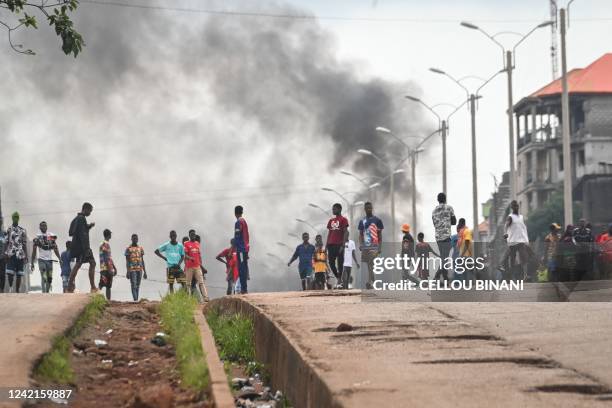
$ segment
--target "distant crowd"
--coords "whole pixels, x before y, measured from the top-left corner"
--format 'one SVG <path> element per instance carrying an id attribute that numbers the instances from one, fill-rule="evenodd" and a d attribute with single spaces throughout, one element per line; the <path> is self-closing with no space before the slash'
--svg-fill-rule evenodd
<path id="1" fill-rule="evenodd" d="M 612 278 L 612 225 L 595 237 L 587 220 L 580 220 L 577 226 L 567 225 L 561 235 L 561 225 L 553 223 L 544 241 L 545 247 L 541 255 L 536 254 L 531 247 L 525 217 L 521 214 L 518 202 L 513 200 L 504 227 L 505 250 L 498 265 L 488 264 L 486 270 L 476 270 L 466 259 L 480 255 L 487 258 L 486 245 L 476 249 L 472 231 L 466 224 L 465 218 L 457 218 L 444 193 L 437 195 L 438 202 L 432 212 L 432 221 L 435 232 L 436 250 L 426 241 L 424 232 L 417 232 L 415 241 L 409 223 L 401 226 L 401 257 L 421 259 L 421 262 L 409 262 L 413 269 L 407 268 L 403 270 L 402 278 L 416 282 L 429 279 L 462 280 L 485 279 L 539 281 L 572 281 L 585 279 L 594 269 L 599 271 L 598 277 L 604 279 Z M 358 221 L 358 247 L 349 236 L 349 222 L 342 214 L 342 205 L 336 202 L 332 207 L 332 216 L 327 223 L 327 234 L 325 245 L 322 234 L 316 234 L 314 246 L 310 242 L 310 236 L 306 231 L 302 235 L 302 242 L 296 247 L 287 265 L 298 260 L 298 272 L 303 290 L 314 289 L 347 289 L 353 286 L 353 268 L 360 268 L 356 253 L 357 247 L 361 253 L 360 259 L 365 269 L 361 288 L 371 289 L 375 278 L 373 268 L 374 260 L 382 255 L 384 226 L 380 218 L 374 215 L 372 202 L 366 202 L 363 207 L 364 217 Z M 454 261 L 449 263 L 442 261 L 439 269 L 430 273 L 427 261 L 431 255 Z M 458 258 L 462 258 L 460 273 L 447 265 L 455 265 Z M 455 226 L 456 234 L 451 230 Z"/>
<path id="2" fill-rule="evenodd" d="M 53 263 L 59 263 L 63 293 L 71 293 L 75 292 L 75 281 L 79 271 L 83 265 L 88 265 L 90 289 L 91 293 L 96 293 L 105 288 L 106 298 L 110 299 L 114 279 L 118 273 L 111 249 L 112 232 L 108 229 L 103 230 L 103 240 L 99 246 L 99 280 L 97 286 L 95 280 L 96 262 L 90 241 L 90 231 L 95 227 L 95 223 L 88 223 L 87 218 L 92 214 L 93 205 L 86 202 L 71 223 L 68 230 L 71 240 L 65 243 L 65 250 L 60 253 L 56 234 L 49 232 L 47 223 L 43 220 L 39 225 L 39 230 L 32 242 L 32 255 L 28 253 L 28 239 L 26 230 L 19 224 L 20 216 L 18 212 L 12 213 L 12 225 L 5 231 L 0 227 L 0 292 L 3 292 L 8 282 L 8 291 L 20 292 L 27 265 L 33 272 L 36 262 L 40 273 L 42 293 L 51 292 L 54 272 Z M 208 301 L 208 294 L 205 282 L 207 271 L 203 266 L 200 236 L 192 228 L 181 242 L 177 242 L 177 234 L 175 230 L 169 232 L 169 240 L 155 249 L 154 253 L 166 263 L 166 280 L 169 292 L 173 292 L 175 283 L 180 285 L 182 289 L 197 295 L 202 302 Z M 249 275 L 248 261 L 250 248 L 248 225 L 243 216 L 243 206 L 236 206 L 234 212 L 236 219 L 229 247 L 221 251 L 216 259 L 226 266 L 227 294 L 238 293 L 247 294 Z M 134 233 L 131 237 L 131 242 L 123 253 L 126 264 L 126 278 L 130 280 L 133 301 L 138 301 L 141 281 L 148 278 L 144 257 L 145 251 L 139 244 L 138 234 Z"/>

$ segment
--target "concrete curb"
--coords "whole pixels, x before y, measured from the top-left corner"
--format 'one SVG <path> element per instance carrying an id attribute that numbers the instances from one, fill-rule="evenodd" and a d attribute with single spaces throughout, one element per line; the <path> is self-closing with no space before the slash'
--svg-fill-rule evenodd
<path id="1" fill-rule="evenodd" d="M 207 307 L 217 307 L 226 313 L 237 313 L 251 318 L 254 325 L 256 358 L 268 368 L 271 376 L 272 388 L 282 390 L 296 408 L 309 407 L 342 407 L 342 405 L 334 395 L 328 386 L 322 379 L 318 371 L 301 350 L 299 346 L 293 343 L 282 328 L 275 323 L 264 311 L 241 297 L 224 297 L 212 301 Z"/>
<path id="2" fill-rule="evenodd" d="M 201 308 L 197 308 L 194 312 L 194 319 L 200 330 L 202 348 L 204 352 L 209 373 L 210 386 L 212 399 L 216 408 L 235 408 L 234 398 L 229 386 L 223 364 L 220 360 L 212 333 L 208 325 Z"/>

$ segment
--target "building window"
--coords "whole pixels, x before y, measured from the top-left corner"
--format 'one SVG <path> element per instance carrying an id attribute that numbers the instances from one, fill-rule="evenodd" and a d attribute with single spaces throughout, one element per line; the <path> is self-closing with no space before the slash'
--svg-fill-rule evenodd
<path id="1" fill-rule="evenodd" d="M 522 162 L 520 159 L 518 162 L 518 176 L 521 177 L 522 171 Z"/>
<path id="2" fill-rule="evenodd" d="M 580 150 L 578 153 L 578 162 L 580 166 L 584 166 L 585 164 L 585 152 L 584 150 Z"/>
<path id="3" fill-rule="evenodd" d="M 559 171 L 563 171 L 564 170 L 563 163 L 563 154 L 559 154 L 558 157 Z"/>

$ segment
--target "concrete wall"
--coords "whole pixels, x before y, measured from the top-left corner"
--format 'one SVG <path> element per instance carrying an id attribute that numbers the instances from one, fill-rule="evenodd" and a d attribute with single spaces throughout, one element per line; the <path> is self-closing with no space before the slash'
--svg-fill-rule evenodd
<path id="1" fill-rule="evenodd" d="M 317 372 L 301 353 L 298 346 L 292 343 L 284 333 L 283 329 L 269 318 L 263 310 L 237 297 L 225 297 L 211 301 L 210 308 L 218 307 L 225 313 L 239 313 L 251 318 L 254 324 L 256 356 L 257 360 L 265 365 L 270 372 L 271 376 L 272 387 L 285 393 L 295 408 L 302 408 L 341 407 L 342 405 L 335 399 L 327 385 L 321 379 Z"/>

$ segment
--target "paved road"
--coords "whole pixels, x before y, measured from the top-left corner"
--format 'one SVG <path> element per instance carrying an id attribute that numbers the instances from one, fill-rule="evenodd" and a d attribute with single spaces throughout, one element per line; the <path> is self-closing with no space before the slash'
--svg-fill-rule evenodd
<path id="1" fill-rule="evenodd" d="M 53 337 L 65 331 L 70 327 L 89 300 L 89 296 L 82 294 L 65 295 L 33 294 L 1 294 L 0 299 L 0 326 L 1 330 L 0 341 L 0 389 L 6 388 L 28 388 L 30 383 L 30 373 L 33 365 L 40 356 L 49 350 Z M 0 407 L 11 406 L 2 400 L 0 395 Z"/>
<path id="2" fill-rule="evenodd" d="M 314 369 L 315 377 L 293 378 L 289 381 L 322 381 L 330 391 L 334 403 L 346 407 L 388 406 L 393 407 L 596 407 L 612 405 L 612 378 L 609 371 L 610 351 L 612 305 L 608 304 L 519 304 L 497 303 L 479 304 L 417 303 L 390 301 L 364 301 L 358 290 L 330 295 L 326 293 L 253 294 L 241 298 L 272 319 L 289 341 L 269 342 L 275 353 L 284 354 L 284 347 L 296 348 L 305 362 Z M 270 326 L 256 324 L 258 339 L 267 339 Z M 355 329 L 345 332 L 335 331 L 340 322 L 350 324 Z M 297 406 L 314 406 L 303 402 L 312 399 L 312 395 L 301 395 Z M 273 363 L 281 367 L 285 356 Z"/>

